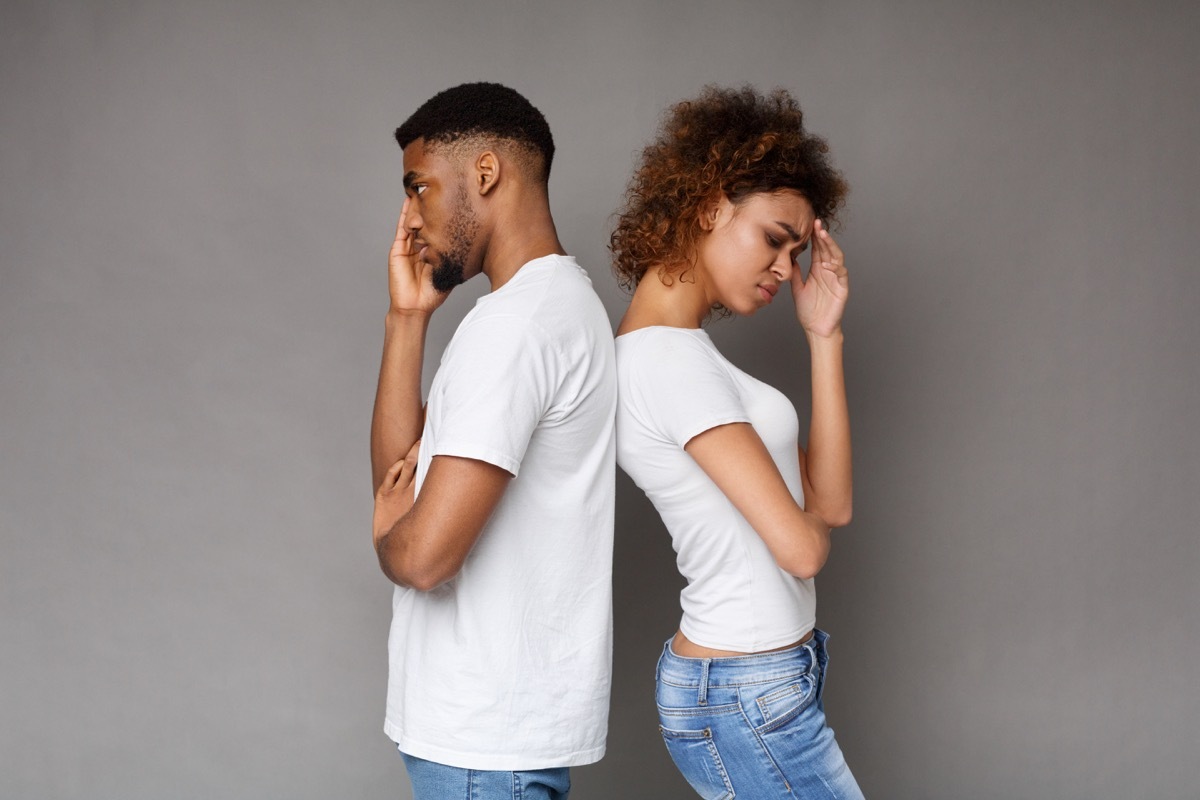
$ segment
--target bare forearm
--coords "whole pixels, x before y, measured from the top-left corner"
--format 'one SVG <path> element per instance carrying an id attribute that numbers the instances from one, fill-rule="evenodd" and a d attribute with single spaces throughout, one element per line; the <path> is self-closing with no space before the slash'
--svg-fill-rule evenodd
<path id="1" fill-rule="evenodd" d="M 439 585 L 441 581 L 417 572 L 412 566 L 415 560 L 413 551 L 414 537 L 412 522 L 406 516 L 397 521 L 388 533 L 376 540 L 376 551 L 381 570 L 395 584 L 427 591 Z"/>
<path id="2" fill-rule="evenodd" d="M 840 331 L 829 337 L 808 336 L 812 366 L 812 412 L 807 451 L 807 473 L 813 496 L 806 499 L 806 507 L 834 527 L 848 524 L 852 511 L 852 464 L 850 427 L 843 366 L 843 336 Z"/>
<path id="3" fill-rule="evenodd" d="M 424 314 L 403 314 L 391 311 L 386 318 L 384 345 L 371 429 L 371 458 L 374 490 L 378 489 L 388 468 L 405 455 L 420 436 L 423 422 L 421 396 L 421 376 L 424 346 L 429 316 Z"/>
<path id="4" fill-rule="evenodd" d="M 808 511 L 798 510 L 799 518 L 796 525 L 791 527 L 790 533 L 785 542 L 780 542 L 773 547 L 768 542 L 768 546 L 777 563 L 787 572 L 802 579 L 815 577 L 823 567 L 828 558 L 831 547 L 830 535 L 831 529 L 819 515 Z"/>
<path id="5" fill-rule="evenodd" d="M 415 467 L 415 457 L 406 457 L 399 479 L 394 471 L 386 473 L 383 489 L 377 493 L 374 526 L 375 546 L 381 570 L 395 583 L 426 592 L 451 579 L 458 573 L 513 476 L 501 468 L 478 460 L 445 456 L 434 456 L 418 499 L 413 497 L 411 482 L 401 488 L 392 488 L 411 478 L 410 463 Z M 474 490 L 465 497 L 460 489 L 470 485 Z"/>

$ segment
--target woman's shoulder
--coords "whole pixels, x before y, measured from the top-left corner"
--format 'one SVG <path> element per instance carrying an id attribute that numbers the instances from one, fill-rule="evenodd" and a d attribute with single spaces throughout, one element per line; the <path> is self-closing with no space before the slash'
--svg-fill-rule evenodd
<path id="1" fill-rule="evenodd" d="M 701 329 L 663 326 L 649 326 L 622 334 L 616 338 L 616 352 L 618 371 L 627 382 L 681 389 L 714 380 L 729 380 L 729 363 L 718 351 L 706 332 Z"/>

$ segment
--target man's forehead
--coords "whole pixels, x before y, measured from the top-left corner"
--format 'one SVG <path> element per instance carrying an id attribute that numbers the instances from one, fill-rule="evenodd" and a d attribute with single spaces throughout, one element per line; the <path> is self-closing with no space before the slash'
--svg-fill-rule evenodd
<path id="1" fill-rule="evenodd" d="M 411 142 L 403 149 L 403 160 L 405 173 L 413 172 L 423 175 L 442 173 L 458 172 L 461 167 L 460 142 L 443 143 L 439 142 L 428 142 L 422 137 Z"/>

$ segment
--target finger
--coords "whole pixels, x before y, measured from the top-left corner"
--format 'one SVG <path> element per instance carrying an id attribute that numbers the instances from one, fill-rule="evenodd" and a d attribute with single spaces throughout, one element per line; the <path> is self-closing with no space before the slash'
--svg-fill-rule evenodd
<path id="1" fill-rule="evenodd" d="M 844 255 L 840 247 L 832 235 L 828 230 L 827 226 L 822 222 L 821 227 L 821 242 L 824 248 L 829 254 L 829 260 L 835 261 L 840 263 L 844 261 Z"/>
<path id="2" fill-rule="evenodd" d="M 817 220 L 814 224 L 814 229 L 812 237 L 812 254 L 814 263 L 828 260 L 828 231 L 824 224 L 821 220 Z"/>
<path id="3" fill-rule="evenodd" d="M 406 460 L 410 459 L 415 462 L 420 450 L 421 439 L 419 437 L 413 444 L 406 455 Z M 424 406 L 422 409 L 422 415 L 424 412 Z"/>
<path id="4" fill-rule="evenodd" d="M 397 251 L 400 255 L 409 255 L 408 249 L 410 244 L 411 232 L 406 225 L 410 199 L 406 196 L 398 219 L 398 223 L 393 246 L 393 251 Z"/>
<path id="5" fill-rule="evenodd" d="M 386 472 L 380 487 L 380 492 L 391 491 L 395 486 L 403 469 L 407 459 L 401 459 L 393 464 Z"/>
<path id="6" fill-rule="evenodd" d="M 396 484 L 399 487 L 406 487 L 411 484 L 414 478 L 416 466 L 416 460 L 407 458 L 402 463 L 402 467 L 398 476 Z"/>

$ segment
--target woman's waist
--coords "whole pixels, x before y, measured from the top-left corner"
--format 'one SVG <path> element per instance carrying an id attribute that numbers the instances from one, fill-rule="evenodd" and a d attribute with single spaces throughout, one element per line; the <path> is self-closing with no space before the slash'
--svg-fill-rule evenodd
<path id="1" fill-rule="evenodd" d="M 677 631 L 668 644 L 668 648 L 673 655 L 683 658 L 690 659 L 740 658 L 765 655 L 791 649 L 804 644 L 812 638 L 813 630 L 809 631 L 795 640 L 782 645 L 756 650 L 734 650 L 710 647 L 694 642 L 685 635 L 682 630 Z"/>
<path id="2" fill-rule="evenodd" d="M 659 662 L 659 680 L 677 686 L 739 686 L 773 682 L 809 672 L 818 659 L 817 653 L 823 648 L 827 635 L 818 629 L 812 629 L 788 644 L 759 652 L 744 652 L 728 651 L 696 645 L 680 632 L 665 644 L 663 654 Z M 714 655 L 699 655 L 705 651 Z M 725 656 L 716 653 L 731 653 Z M 694 651 L 697 655 L 686 655 Z"/>

